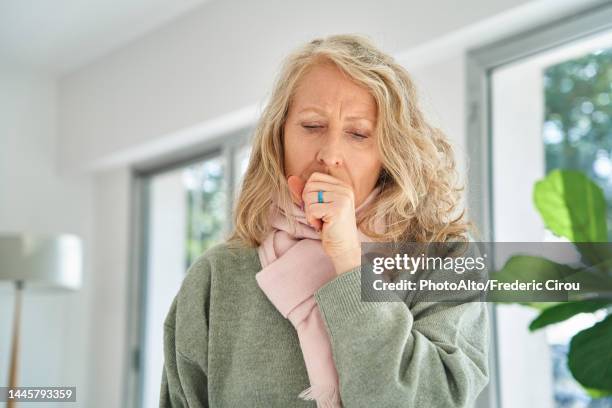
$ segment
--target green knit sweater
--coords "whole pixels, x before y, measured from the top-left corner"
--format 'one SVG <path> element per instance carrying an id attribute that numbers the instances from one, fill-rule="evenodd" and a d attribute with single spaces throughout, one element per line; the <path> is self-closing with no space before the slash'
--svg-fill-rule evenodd
<path id="1" fill-rule="evenodd" d="M 296 332 L 290 322 L 281 315 L 257 285 L 255 274 L 262 269 L 256 248 L 233 248 L 222 242 L 207 250 L 191 265 L 165 319 L 164 344 L 164 365 L 161 383 L 160 407 L 247 407 L 259 408 L 316 407 L 315 402 L 299 400 L 296 396 L 310 385 Z M 485 303 L 473 302 L 458 305 L 446 302 L 361 302 L 361 268 L 357 267 L 334 278 L 314 294 L 330 336 L 334 360 L 338 371 L 343 408 L 369 407 L 472 407 L 475 399 L 488 382 L 488 315 Z"/>

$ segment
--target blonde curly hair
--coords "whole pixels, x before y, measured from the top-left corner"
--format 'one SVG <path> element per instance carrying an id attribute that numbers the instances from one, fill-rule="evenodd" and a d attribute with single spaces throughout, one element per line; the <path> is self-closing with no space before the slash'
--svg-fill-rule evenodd
<path id="1" fill-rule="evenodd" d="M 390 56 L 382 52 L 366 36 L 354 34 L 341 34 L 314 39 L 289 54 L 283 61 L 270 98 L 255 129 L 250 159 L 233 212 L 234 228 L 225 242 L 231 244 L 259 246 L 269 231 L 268 218 L 274 195 L 278 198 L 279 205 L 289 215 L 292 202 L 284 170 L 283 129 L 292 97 L 301 78 L 312 66 L 323 61 L 333 63 L 357 83 L 369 89 L 377 104 L 376 138 L 382 164 L 382 171 L 376 184 L 381 190 L 375 201 L 362 212 L 356 221 L 359 229 L 375 241 L 386 242 L 445 242 L 451 240 L 466 241 L 473 223 L 465 220 L 465 208 L 459 208 L 463 186 L 459 184 L 453 151 L 444 133 L 427 122 L 418 105 L 416 89 L 408 72 Z M 381 234 L 375 233 L 374 220 L 383 218 L 386 231 Z M 296 221 L 289 219 L 294 227 Z"/>

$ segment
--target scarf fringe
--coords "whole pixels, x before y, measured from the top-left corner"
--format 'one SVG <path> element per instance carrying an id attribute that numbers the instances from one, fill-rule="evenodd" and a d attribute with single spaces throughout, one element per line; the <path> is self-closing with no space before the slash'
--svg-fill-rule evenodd
<path id="1" fill-rule="evenodd" d="M 305 400 L 315 400 L 318 408 L 341 408 L 339 393 L 337 388 L 332 386 L 322 385 L 317 384 L 306 389 L 299 394 L 298 398 Z"/>

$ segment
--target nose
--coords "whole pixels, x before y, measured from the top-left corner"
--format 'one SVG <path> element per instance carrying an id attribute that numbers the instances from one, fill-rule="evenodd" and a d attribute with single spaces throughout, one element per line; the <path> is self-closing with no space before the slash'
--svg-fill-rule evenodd
<path id="1" fill-rule="evenodd" d="M 330 128 L 327 134 L 322 139 L 321 145 L 317 154 L 317 162 L 327 168 L 342 166 L 344 161 L 344 150 L 342 136 L 342 130 L 334 130 Z"/>

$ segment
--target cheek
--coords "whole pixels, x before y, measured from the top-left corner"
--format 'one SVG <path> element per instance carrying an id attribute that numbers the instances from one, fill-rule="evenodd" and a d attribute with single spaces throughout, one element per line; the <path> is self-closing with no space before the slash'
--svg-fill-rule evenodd
<path id="1" fill-rule="evenodd" d="M 299 172 L 302 165 L 302 161 L 304 161 L 303 147 L 298 142 L 296 134 L 290 130 L 285 130 L 283 142 L 284 150 L 284 165 L 287 175 L 300 173 Z"/>
<path id="2" fill-rule="evenodd" d="M 348 159 L 351 167 L 359 176 L 359 178 L 367 180 L 371 178 L 376 179 L 379 172 L 382 166 L 380 160 L 376 157 L 370 152 L 361 155 L 359 154 L 354 154 Z"/>
<path id="3" fill-rule="evenodd" d="M 353 161 L 351 169 L 353 184 L 355 195 L 355 205 L 356 207 L 360 205 L 374 187 L 379 176 L 379 173 L 382 167 L 378 160 L 373 160 L 371 156 L 369 157 L 365 157 L 360 161 Z"/>
<path id="4" fill-rule="evenodd" d="M 308 157 L 311 156 L 319 150 L 321 144 L 311 135 L 309 136 L 299 129 L 289 128 L 284 132 L 284 147 L 286 155 L 290 155 L 303 161 Z"/>
<path id="5" fill-rule="evenodd" d="M 371 190 L 375 186 L 382 168 L 382 164 L 378 159 L 374 159 L 370 156 L 369 160 L 365 159 L 356 165 L 358 166 L 354 174 L 356 177 L 356 181 L 357 195 L 356 200 L 361 204 Z"/>

